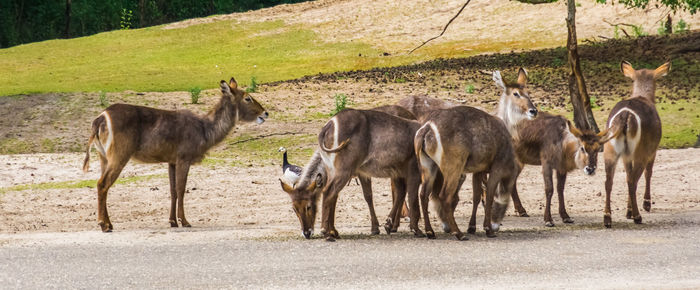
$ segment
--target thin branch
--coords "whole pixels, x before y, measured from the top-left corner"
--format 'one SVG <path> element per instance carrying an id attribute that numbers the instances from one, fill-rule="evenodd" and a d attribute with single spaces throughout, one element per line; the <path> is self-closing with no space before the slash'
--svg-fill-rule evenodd
<path id="1" fill-rule="evenodd" d="M 236 141 L 232 143 L 229 144 L 229 147 L 233 145 L 234 145 L 251 141 L 262 139 L 267 137 L 276 136 L 291 135 L 302 134 L 304 133 L 298 132 L 284 132 L 280 133 L 274 133 L 261 135 L 242 140 Z"/>
<path id="2" fill-rule="evenodd" d="M 416 50 L 420 48 L 429 42 L 440 37 L 444 34 L 446 30 L 453 21 L 453 20 L 457 18 L 469 3 L 472 0 L 467 0 L 466 2 L 460 9 L 455 16 L 452 17 L 445 26 L 440 34 L 427 40 L 417 47 L 411 50 L 408 54 L 410 54 Z"/>

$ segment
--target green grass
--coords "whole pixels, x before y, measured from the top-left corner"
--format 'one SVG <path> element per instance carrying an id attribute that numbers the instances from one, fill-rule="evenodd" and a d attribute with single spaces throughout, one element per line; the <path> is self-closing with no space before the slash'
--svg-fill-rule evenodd
<path id="1" fill-rule="evenodd" d="M 282 163 L 282 153 L 277 151 L 281 147 L 285 147 L 288 151 L 288 159 L 291 164 L 302 166 L 306 163 L 313 153 L 313 149 L 317 141 L 317 135 L 313 134 L 297 134 L 293 135 L 278 135 L 257 139 L 252 139 L 256 136 L 246 135 L 241 135 L 234 138 L 225 140 L 225 149 L 210 154 L 202 163 L 208 165 L 256 166 L 279 165 Z"/>
<path id="2" fill-rule="evenodd" d="M 8 192 L 16 191 L 33 190 L 63 189 L 90 188 L 95 188 L 97 180 L 79 180 L 77 181 L 49 182 L 33 184 L 25 184 L 8 187 L 0 188 L 0 194 L 4 194 Z M 120 178 L 114 184 L 125 184 L 151 180 L 155 178 L 165 178 L 168 176 L 164 174 L 156 174 L 152 175 L 148 175 Z"/>
<path id="3" fill-rule="evenodd" d="M 196 25 L 180 29 L 164 29 L 160 26 L 141 29 L 112 31 L 70 40 L 52 40 L 18 46 L 0 50 L 0 77 L 3 81 L 0 91 L 0 96 L 7 95 L 49 92 L 104 91 L 185 91 L 192 87 L 213 88 L 218 87 L 218 80 L 234 77 L 243 85 L 254 76 L 258 83 L 289 79 L 317 73 L 360 69 L 404 63 L 416 59 L 420 56 L 382 56 L 380 51 L 359 41 L 338 43 L 323 42 L 314 32 L 278 21 L 254 23 L 238 23 L 234 21 L 219 21 L 212 23 Z"/>

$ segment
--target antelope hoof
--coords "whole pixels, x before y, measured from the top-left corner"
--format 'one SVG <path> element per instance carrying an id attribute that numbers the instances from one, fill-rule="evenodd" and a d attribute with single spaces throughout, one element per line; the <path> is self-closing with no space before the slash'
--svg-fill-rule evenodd
<path id="1" fill-rule="evenodd" d="M 468 240 L 468 237 L 461 232 L 457 232 L 455 235 L 456 239 L 459 241 L 464 241 Z"/>
<path id="2" fill-rule="evenodd" d="M 522 217 L 528 217 L 530 216 L 526 213 L 528 212 L 523 211 L 517 214 L 519 215 L 517 216 Z"/>
<path id="3" fill-rule="evenodd" d="M 325 239 L 326 242 L 335 242 L 336 240 L 336 239 L 330 236 L 327 236 Z"/>
<path id="4" fill-rule="evenodd" d="M 490 229 L 486 229 L 486 236 L 489 238 L 493 238 L 497 237 L 496 233 L 494 233 L 496 232 Z"/>
<path id="5" fill-rule="evenodd" d="M 170 220 L 169 222 L 171 227 L 176 227 L 174 228 L 178 227 L 178 223 L 174 220 Z"/>
<path id="6" fill-rule="evenodd" d="M 475 234 L 476 232 L 476 227 L 472 227 L 470 226 L 467 231 L 468 234 Z"/>
<path id="7" fill-rule="evenodd" d="M 632 214 L 632 210 L 631 209 L 627 209 L 626 216 L 627 219 L 631 219 L 633 218 Z"/>
<path id="8" fill-rule="evenodd" d="M 604 218 L 604 226 L 607 228 L 611 228 L 611 217 L 607 215 L 605 215 Z"/>
<path id="9" fill-rule="evenodd" d="M 435 233 L 432 231 L 426 231 L 426 235 L 428 239 L 435 239 L 436 237 Z"/>
<path id="10" fill-rule="evenodd" d="M 643 203 L 643 208 L 646 212 L 650 212 L 651 206 L 651 201 L 649 200 L 645 200 Z"/>
<path id="11" fill-rule="evenodd" d="M 415 237 L 426 237 L 426 236 L 420 229 L 416 228 L 412 228 L 411 230 L 413 231 Z"/>
<path id="12" fill-rule="evenodd" d="M 384 228 L 387 234 L 390 234 L 392 231 L 393 226 L 393 222 L 392 222 L 391 218 L 388 218 L 385 223 Z"/>
<path id="13" fill-rule="evenodd" d="M 334 238 L 336 239 L 340 239 L 339 233 L 335 230 L 332 230 L 329 232 L 329 236 Z"/>
<path id="14" fill-rule="evenodd" d="M 634 218 L 634 223 L 637 224 L 642 224 L 642 219 L 641 215 Z"/>
<path id="15" fill-rule="evenodd" d="M 380 230 L 377 228 L 373 228 L 371 231 L 371 235 L 378 235 L 380 234 Z"/>
<path id="16" fill-rule="evenodd" d="M 553 227 L 555 226 L 553 222 L 551 221 L 546 221 L 545 224 L 546 227 Z"/>
<path id="17" fill-rule="evenodd" d="M 106 232 L 112 232 L 113 228 L 112 228 L 111 224 L 107 224 L 103 222 L 99 222 L 98 224 L 100 225 L 102 232 L 108 233 Z"/>
<path id="18" fill-rule="evenodd" d="M 563 223 L 574 223 L 574 220 L 569 217 L 564 218 L 562 219 Z"/>

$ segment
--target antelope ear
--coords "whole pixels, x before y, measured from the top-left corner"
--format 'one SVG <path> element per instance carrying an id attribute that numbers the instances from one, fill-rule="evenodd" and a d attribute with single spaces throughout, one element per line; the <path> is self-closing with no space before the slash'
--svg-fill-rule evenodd
<path id="1" fill-rule="evenodd" d="M 666 76 L 669 71 L 670 71 L 671 67 L 671 62 L 666 62 L 654 70 L 654 79 L 657 79 Z"/>
<path id="2" fill-rule="evenodd" d="M 520 86 L 526 86 L 528 78 L 527 73 L 527 71 L 523 68 L 521 67 L 519 70 L 517 82 Z"/>
<path id="3" fill-rule="evenodd" d="M 291 194 L 294 189 L 293 188 L 293 187 L 284 182 L 282 179 L 279 179 L 283 190 L 286 192 Z"/>
<path id="4" fill-rule="evenodd" d="M 235 89 L 239 86 L 238 85 L 236 81 L 232 76 L 229 82 L 229 86 L 232 88 L 230 89 Z"/>
<path id="5" fill-rule="evenodd" d="M 492 73 L 492 77 L 496 85 L 500 88 L 505 91 L 506 89 L 506 87 L 502 79 L 500 71 L 497 70 Z"/>
<path id="6" fill-rule="evenodd" d="M 306 191 L 310 192 L 314 190 L 317 186 L 317 185 L 316 181 L 311 182 L 308 186 L 307 185 Z"/>
<path id="7" fill-rule="evenodd" d="M 225 82 L 227 81 L 221 80 L 220 83 L 221 90 L 223 94 L 231 94 L 231 90 L 230 86 Z"/>
<path id="8" fill-rule="evenodd" d="M 567 120 L 568 125 L 569 129 L 569 130 L 575 137 L 580 138 L 583 134 L 581 131 L 572 124 L 571 123 L 571 122 Z"/>
<path id="9" fill-rule="evenodd" d="M 626 61 L 622 61 L 621 64 L 621 72 L 627 77 L 634 80 L 635 78 L 635 70 L 630 63 Z"/>

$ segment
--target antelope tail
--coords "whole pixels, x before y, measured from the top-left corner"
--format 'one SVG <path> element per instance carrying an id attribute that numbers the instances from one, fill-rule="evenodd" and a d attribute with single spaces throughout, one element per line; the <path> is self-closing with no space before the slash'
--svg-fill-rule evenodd
<path id="1" fill-rule="evenodd" d="M 105 121 L 105 116 L 101 115 L 93 121 L 91 131 L 86 147 L 86 155 L 83 164 L 82 170 L 86 173 L 89 169 L 90 150 L 91 146 L 95 140 L 97 140 L 98 148 L 97 148 L 100 152 L 100 154 L 105 154 L 104 150 L 100 144 L 99 135 L 99 129 Z"/>
<path id="2" fill-rule="evenodd" d="M 334 122 L 330 122 L 325 126 L 323 127 L 321 132 L 318 137 L 318 143 L 322 150 L 328 153 L 335 153 L 341 150 L 345 147 L 346 147 L 350 140 L 350 138 L 347 139 L 341 142 L 337 147 L 331 148 L 327 148 L 324 143 L 325 138 L 330 128 L 329 124 L 331 124 Z"/>

